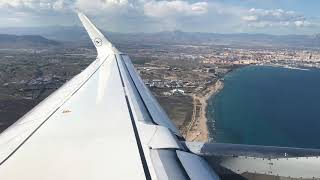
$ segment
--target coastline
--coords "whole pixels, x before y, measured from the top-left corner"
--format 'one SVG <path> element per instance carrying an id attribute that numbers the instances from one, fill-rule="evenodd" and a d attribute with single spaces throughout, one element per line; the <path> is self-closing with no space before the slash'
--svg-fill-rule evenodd
<path id="1" fill-rule="evenodd" d="M 209 132 L 207 124 L 207 116 L 208 100 L 211 99 L 223 89 L 224 85 L 223 81 L 219 78 L 218 80 L 209 86 L 207 86 L 205 90 L 204 90 L 198 94 L 195 94 L 191 97 L 193 97 L 194 110 L 193 111 L 192 119 L 183 134 L 187 141 L 192 141 L 209 142 Z"/>

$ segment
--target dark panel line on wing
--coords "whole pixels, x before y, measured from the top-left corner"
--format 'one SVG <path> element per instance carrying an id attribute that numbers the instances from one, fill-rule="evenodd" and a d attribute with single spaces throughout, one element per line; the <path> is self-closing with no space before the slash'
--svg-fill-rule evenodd
<path id="1" fill-rule="evenodd" d="M 0 166 L 4 163 L 16 152 L 24 145 L 27 141 L 28 140 L 45 124 L 52 116 L 54 114 L 72 97 L 75 93 L 79 91 L 84 84 L 86 84 L 87 81 L 99 70 L 101 66 L 105 63 L 106 59 L 108 59 L 109 56 L 107 56 L 104 61 L 104 62 L 100 64 L 96 70 L 82 83 L 78 89 L 77 88 L 73 94 L 66 100 L 55 110 L 49 116 L 49 117 L 44 120 L 29 136 L 15 149 L 2 161 L 0 162 Z"/>
<path id="2" fill-rule="evenodd" d="M 149 170 L 146 160 L 143 150 L 140 138 L 139 137 L 139 136 L 135 122 L 133 118 L 133 116 L 131 108 L 129 104 L 128 98 L 126 95 L 126 100 L 130 116 L 133 128 L 137 142 L 137 144 L 139 151 L 143 167 L 146 177 L 147 180 L 151 180 L 151 176 Z"/>
<path id="3" fill-rule="evenodd" d="M 127 95 L 125 95 L 125 97 L 127 105 L 129 112 L 132 125 L 136 140 L 140 156 L 140 157 L 143 167 L 146 179 L 149 180 L 151 180 L 151 176 L 149 170 L 145 156 L 142 146 L 141 142 L 135 122 L 132 111 Z M 115 57 L 117 64 L 120 77 L 123 87 L 125 87 L 123 80 L 123 78 L 121 74 L 119 66 L 117 56 L 116 58 L 116 54 Z"/>

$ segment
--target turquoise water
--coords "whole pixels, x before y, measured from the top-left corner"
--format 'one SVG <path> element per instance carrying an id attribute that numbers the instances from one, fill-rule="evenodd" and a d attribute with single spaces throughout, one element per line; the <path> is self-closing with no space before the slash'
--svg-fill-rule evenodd
<path id="1" fill-rule="evenodd" d="M 208 112 L 208 124 L 210 135 L 216 142 L 245 144 L 266 145 L 295 147 L 316 148 L 320 148 L 320 70 L 313 70 L 307 71 L 273 67 L 251 66 L 236 70 L 225 77 L 224 88 L 215 98 L 209 101 Z"/>

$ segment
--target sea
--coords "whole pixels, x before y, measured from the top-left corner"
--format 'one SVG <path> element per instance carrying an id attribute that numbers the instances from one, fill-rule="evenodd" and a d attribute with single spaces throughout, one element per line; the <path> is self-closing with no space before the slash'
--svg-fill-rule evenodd
<path id="1" fill-rule="evenodd" d="M 263 66 L 248 66 L 246 67 L 237 69 L 225 76 L 224 81 L 224 88 L 215 96 L 209 99 L 207 113 L 208 119 L 207 124 L 212 142 L 260 145 L 309 148 L 315 148 L 320 149 L 320 70 L 315 69 L 305 70 L 291 69 L 279 67 Z"/>

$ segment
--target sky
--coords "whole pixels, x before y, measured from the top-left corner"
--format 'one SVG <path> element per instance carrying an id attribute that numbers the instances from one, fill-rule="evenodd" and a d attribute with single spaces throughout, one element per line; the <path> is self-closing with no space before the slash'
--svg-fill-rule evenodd
<path id="1" fill-rule="evenodd" d="M 28 27 L 51 26 L 79 26 L 80 23 L 76 15 L 75 10 L 80 10 L 89 16 L 98 27 L 107 31 L 120 32 L 149 32 L 172 31 L 177 30 L 189 32 L 233 33 L 254 33 L 277 34 L 316 34 L 320 33 L 320 0 L 184 0 L 186 1 L 178 0 L 0 0 L 0 28 L 11 27 Z"/>

